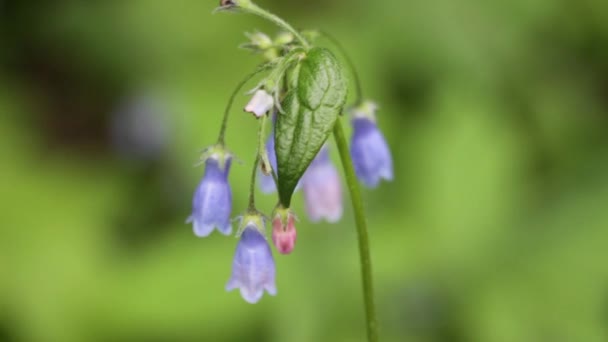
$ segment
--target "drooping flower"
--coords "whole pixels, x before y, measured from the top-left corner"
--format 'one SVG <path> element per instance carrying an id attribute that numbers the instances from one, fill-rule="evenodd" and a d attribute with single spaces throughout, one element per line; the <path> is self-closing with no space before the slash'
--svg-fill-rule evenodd
<path id="1" fill-rule="evenodd" d="M 215 228 L 225 235 L 231 234 L 232 228 L 230 217 L 232 206 L 232 194 L 230 186 L 228 182 L 228 175 L 231 163 L 231 155 L 219 148 L 215 148 L 206 158 L 205 163 L 205 173 L 193 196 L 193 207 L 191 216 L 188 218 L 187 223 L 192 223 L 195 235 L 202 237 L 208 236 Z"/>
<path id="2" fill-rule="evenodd" d="M 267 175 L 260 171 L 258 171 L 260 186 L 261 191 L 266 194 L 273 193 L 276 189 L 275 183 L 273 178 L 271 174 Z M 270 165 L 275 173 L 277 169 L 277 161 L 274 146 L 275 146 L 274 139 L 274 131 L 269 136 L 267 141 L 265 145 L 266 151 Z"/>
<path id="3" fill-rule="evenodd" d="M 372 188 L 377 186 L 381 179 L 393 180 L 393 164 L 390 150 L 384 137 L 378 128 L 375 121 L 375 113 L 377 106 L 373 102 L 367 101 L 350 112 L 352 116 L 353 134 L 351 140 L 350 152 L 358 179 L 366 186 Z"/>
<path id="4" fill-rule="evenodd" d="M 292 211 L 288 208 L 277 207 L 274 212 L 272 224 L 273 228 L 272 233 L 272 239 L 275 246 L 281 254 L 289 254 L 294 250 L 297 234 L 295 224 L 295 216 Z"/>
<path id="5" fill-rule="evenodd" d="M 341 218 L 343 210 L 342 201 L 342 194 L 339 174 L 329 157 L 328 149 L 325 145 L 319 152 L 308 168 L 302 179 L 303 189 L 307 213 L 311 221 L 316 222 L 322 219 L 332 222 L 336 222 Z"/>
<path id="6" fill-rule="evenodd" d="M 271 110 L 274 105 L 274 98 L 268 93 L 262 89 L 257 89 L 251 99 L 245 107 L 244 110 L 247 112 L 254 114 L 258 118 L 264 115 Z"/>
<path id="7" fill-rule="evenodd" d="M 274 130 L 269 136 L 265 144 L 267 156 L 271 166 L 274 172 L 278 172 L 277 169 L 277 161 L 275 149 L 275 141 Z M 258 171 L 259 180 L 260 184 L 260 188 L 263 193 L 268 194 L 272 193 L 276 191 L 276 186 L 273 178 L 271 174 L 267 175 L 260 171 Z M 301 187 L 301 179 L 296 186 L 295 191 L 298 191 Z"/>
<path id="8" fill-rule="evenodd" d="M 239 287 L 242 298 L 249 303 L 255 303 L 259 301 L 265 289 L 268 294 L 275 296 L 277 292 L 275 281 L 275 265 L 271 250 L 264 235 L 264 222 L 262 217 L 257 215 L 247 215 L 242 220 L 241 224 L 244 228 L 240 237 L 240 241 L 237 245 L 233 261 L 231 276 L 226 286 L 227 292 Z"/>

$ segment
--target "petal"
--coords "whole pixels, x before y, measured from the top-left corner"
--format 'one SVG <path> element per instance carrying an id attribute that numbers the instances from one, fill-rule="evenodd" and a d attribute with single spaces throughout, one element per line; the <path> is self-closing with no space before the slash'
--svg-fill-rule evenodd
<path id="1" fill-rule="evenodd" d="M 240 289 L 240 293 L 243 299 L 249 303 L 254 304 L 258 302 L 261 298 L 263 294 L 263 290 L 261 289 L 255 289 L 247 287 L 241 287 Z"/>
<path id="2" fill-rule="evenodd" d="M 253 113 L 256 117 L 260 117 L 273 108 L 274 101 L 273 97 L 264 90 L 261 89 L 256 91 L 251 99 L 244 109 L 246 112 Z"/>
<path id="3" fill-rule="evenodd" d="M 342 217 L 342 192 L 339 175 L 335 167 L 330 159 L 326 148 L 324 148 L 315 159 L 307 171 L 302 181 L 306 207 L 308 215 L 312 222 L 316 222 L 324 218 L 329 222 L 336 222 Z"/>
<path id="4" fill-rule="evenodd" d="M 230 234 L 232 229 L 230 221 L 230 217 L 232 206 L 232 196 L 231 189 L 227 180 L 230 165 L 229 160 L 222 170 L 216 160 L 208 159 L 206 162 L 205 174 L 194 195 L 193 200 L 193 211 L 188 221 L 193 223 L 193 230 L 195 234 L 200 237 L 208 236 L 212 232 L 214 227 L 217 227 L 220 232 L 225 235 Z"/>
<path id="5" fill-rule="evenodd" d="M 268 194 L 275 192 L 276 188 L 273 177 L 270 175 L 265 175 L 261 172 L 258 173 L 260 181 L 260 188 L 263 193 Z M 277 169 L 277 163 L 275 150 L 274 145 L 275 147 L 274 137 L 274 133 L 275 132 L 271 133 L 266 142 L 266 151 L 270 163 L 275 173 Z"/>
<path id="6" fill-rule="evenodd" d="M 393 180 L 393 171 L 392 158 L 386 141 L 377 127 L 371 120 L 363 118 L 352 119 L 354 131 L 351 141 L 351 154 L 356 173 L 361 182 L 368 187 L 376 187 L 381 179 Z"/>
<path id="7" fill-rule="evenodd" d="M 255 303 L 262 297 L 264 289 L 276 293 L 275 280 L 275 269 L 274 260 L 269 246 L 265 238 L 255 226 L 247 226 L 242 233 L 241 238 L 237 246 L 233 262 L 231 277 L 226 286 L 226 290 L 230 291 L 236 288 L 240 289 L 241 296 L 248 302 Z"/>

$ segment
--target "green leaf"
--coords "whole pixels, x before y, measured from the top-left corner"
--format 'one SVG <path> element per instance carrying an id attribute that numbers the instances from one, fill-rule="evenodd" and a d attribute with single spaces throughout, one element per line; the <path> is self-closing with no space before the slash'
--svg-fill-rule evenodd
<path id="1" fill-rule="evenodd" d="M 304 59 L 294 68 L 289 72 L 288 89 L 287 93 L 281 104 L 284 113 L 278 113 L 275 129 L 275 148 L 277 157 L 279 192 L 280 201 L 285 207 L 289 207 L 292 195 L 298 182 L 330 134 L 339 115 L 345 103 L 347 94 L 347 83 L 341 65 L 335 57 L 329 50 L 322 48 L 314 48 L 309 51 Z"/>

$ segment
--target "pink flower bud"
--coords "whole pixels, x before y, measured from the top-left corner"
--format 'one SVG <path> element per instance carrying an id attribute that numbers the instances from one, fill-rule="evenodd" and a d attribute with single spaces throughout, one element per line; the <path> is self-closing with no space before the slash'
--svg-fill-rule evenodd
<path id="1" fill-rule="evenodd" d="M 294 250 L 297 235 L 295 225 L 295 217 L 290 209 L 285 209 L 280 208 L 276 209 L 272 224 L 273 225 L 272 238 L 274 244 L 280 254 L 289 254 Z"/>

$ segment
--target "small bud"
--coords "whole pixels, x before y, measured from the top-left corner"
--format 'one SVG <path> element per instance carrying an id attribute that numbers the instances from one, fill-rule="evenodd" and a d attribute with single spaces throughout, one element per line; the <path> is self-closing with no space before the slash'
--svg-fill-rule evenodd
<path id="1" fill-rule="evenodd" d="M 257 31 L 253 33 L 246 33 L 247 38 L 249 38 L 249 42 L 245 46 L 256 51 L 262 51 L 270 48 L 274 45 L 270 37 L 262 32 Z"/>
<path id="2" fill-rule="evenodd" d="M 274 106 L 274 101 L 273 97 L 264 90 L 260 89 L 255 92 L 253 96 L 244 109 L 247 112 L 254 114 L 258 118 L 262 116 L 270 110 Z"/>
<path id="3" fill-rule="evenodd" d="M 295 216 L 291 210 L 280 207 L 280 208 L 275 209 L 274 216 L 272 223 L 273 228 L 272 237 L 273 242 L 280 254 L 289 254 L 294 250 L 297 234 L 295 224 Z"/>
<path id="4" fill-rule="evenodd" d="M 275 45 L 276 45 L 280 46 L 289 44 L 293 42 L 294 40 L 294 36 L 291 32 L 283 31 L 278 34 L 277 35 L 274 40 Z"/>

